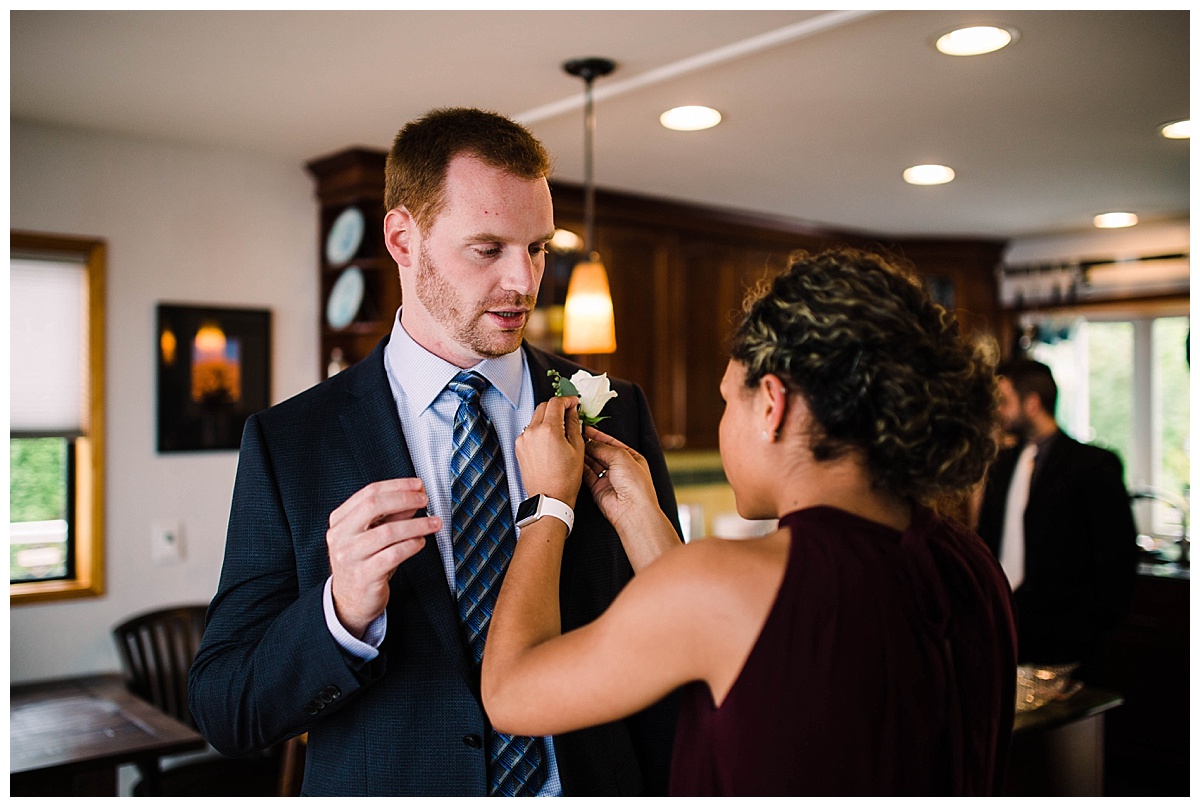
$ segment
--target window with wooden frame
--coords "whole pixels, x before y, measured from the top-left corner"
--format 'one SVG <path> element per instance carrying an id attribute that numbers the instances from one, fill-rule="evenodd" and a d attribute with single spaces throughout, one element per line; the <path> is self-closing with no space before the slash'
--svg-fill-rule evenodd
<path id="1" fill-rule="evenodd" d="M 104 590 L 104 376 L 105 244 L 103 240 L 24 232 L 11 232 L 10 257 L 10 605 L 101 595 Z"/>

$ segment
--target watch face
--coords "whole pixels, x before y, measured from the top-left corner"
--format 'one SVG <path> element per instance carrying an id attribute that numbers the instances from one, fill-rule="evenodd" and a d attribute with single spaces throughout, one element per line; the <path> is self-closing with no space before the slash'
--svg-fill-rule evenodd
<path id="1" fill-rule="evenodd" d="M 517 521 L 520 522 L 535 515 L 541 496 L 538 494 L 525 500 L 519 505 L 517 513 Z"/>

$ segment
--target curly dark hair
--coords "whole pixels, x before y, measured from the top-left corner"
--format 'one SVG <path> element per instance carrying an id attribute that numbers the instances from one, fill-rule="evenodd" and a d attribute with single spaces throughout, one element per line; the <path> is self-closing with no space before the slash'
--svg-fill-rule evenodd
<path id="1" fill-rule="evenodd" d="M 420 227 L 429 227 L 439 214 L 443 203 L 443 187 L 447 169 L 451 161 L 460 154 L 472 154 L 493 167 L 527 180 L 548 178 L 553 162 L 544 147 L 524 126 L 495 112 L 470 108 L 444 108 L 434 110 L 407 124 L 397 133 L 385 163 L 385 210 L 406 206 Z"/>
<path id="2" fill-rule="evenodd" d="M 746 368 L 746 385 L 754 388 L 765 374 L 776 374 L 792 393 L 801 393 L 814 416 L 809 445 L 818 462 L 836 457 L 852 449 L 861 449 L 874 484 L 892 493 L 934 506 L 955 500 L 982 478 L 995 453 L 996 384 L 993 361 L 961 334 L 955 316 L 933 301 L 917 279 L 896 260 L 851 248 L 835 248 L 816 254 L 794 252 L 788 269 L 749 292 L 741 321 L 732 336 L 731 355 Z"/>

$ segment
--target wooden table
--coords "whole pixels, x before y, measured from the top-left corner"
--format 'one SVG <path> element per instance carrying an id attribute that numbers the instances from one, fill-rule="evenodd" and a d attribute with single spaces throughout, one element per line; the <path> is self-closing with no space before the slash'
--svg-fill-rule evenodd
<path id="1" fill-rule="evenodd" d="M 1032 711 L 1016 713 L 1014 724 L 1013 741 L 1003 795 L 1025 796 L 1104 796 L 1104 714 L 1124 703 L 1122 697 L 1115 692 L 1085 687 L 1067 699 L 1049 702 Z"/>
<path id="2" fill-rule="evenodd" d="M 202 735 L 128 692 L 120 674 L 102 674 L 11 685 L 10 696 L 10 795 L 117 795 L 117 766 L 206 747 Z"/>

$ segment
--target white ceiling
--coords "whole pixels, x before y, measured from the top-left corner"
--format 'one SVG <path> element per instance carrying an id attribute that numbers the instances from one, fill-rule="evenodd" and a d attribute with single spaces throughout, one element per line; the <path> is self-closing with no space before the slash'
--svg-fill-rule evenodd
<path id="1" fill-rule="evenodd" d="M 1161 123 L 1189 116 L 1189 11 L 525 11 L 255 11 L 10 12 L 11 118 L 98 129 L 135 136 L 264 153 L 300 163 L 352 146 L 386 149 L 400 124 L 436 106 L 471 105 L 491 108 L 525 121 L 557 157 L 557 176 L 577 183 L 583 179 L 583 82 L 560 69 L 567 59 L 601 55 L 619 63 L 613 75 L 596 81 L 596 183 L 605 188 L 732 208 L 871 233 L 1012 238 L 1086 229 L 1095 213 L 1127 209 L 1150 221 L 1189 215 L 1189 141 L 1166 141 L 1155 132 Z M 1018 43 L 994 54 L 967 58 L 942 56 L 930 45 L 935 34 L 960 25 L 988 22 L 1018 28 Z M 665 108 L 694 102 L 715 106 L 726 118 L 718 128 L 698 133 L 668 132 L 656 120 Z M 900 180 L 905 166 L 929 162 L 949 164 L 959 175 L 949 186 L 912 187 Z"/>

